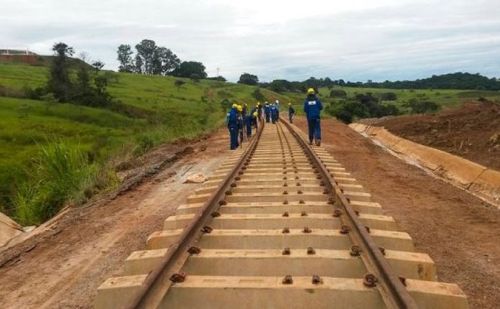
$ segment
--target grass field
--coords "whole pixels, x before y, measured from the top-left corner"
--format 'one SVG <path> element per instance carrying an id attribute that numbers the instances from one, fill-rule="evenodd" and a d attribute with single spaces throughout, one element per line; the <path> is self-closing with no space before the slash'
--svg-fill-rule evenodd
<path id="1" fill-rule="evenodd" d="M 160 143 L 170 142 L 182 138 L 192 138 L 211 131 L 222 125 L 225 119 L 225 110 L 222 101 L 255 103 L 254 92 L 257 87 L 204 80 L 197 82 L 187 79 L 182 79 L 185 83 L 178 88 L 175 84 L 177 78 L 106 72 L 110 81 L 108 90 L 115 99 L 121 102 L 124 110 L 115 111 L 76 105 L 0 96 L 0 210 L 16 218 L 25 224 L 40 223 L 40 219 L 22 218 L 16 206 L 24 203 L 26 198 L 22 199 L 22 203 L 16 197 L 20 192 L 38 190 L 31 188 L 26 189 L 26 183 L 33 185 L 37 177 L 32 171 L 40 167 L 40 158 L 46 146 L 63 145 L 63 149 L 75 148 L 101 167 L 117 157 L 128 158 L 139 155 Z M 26 87 L 32 88 L 44 85 L 48 77 L 48 68 L 43 66 L 32 66 L 24 64 L 0 63 L 0 89 L 10 94 L 21 94 Z M 278 99 L 285 100 L 285 97 L 266 90 L 261 91 L 270 100 Z M 71 201 L 74 196 L 67 196 Z"/>

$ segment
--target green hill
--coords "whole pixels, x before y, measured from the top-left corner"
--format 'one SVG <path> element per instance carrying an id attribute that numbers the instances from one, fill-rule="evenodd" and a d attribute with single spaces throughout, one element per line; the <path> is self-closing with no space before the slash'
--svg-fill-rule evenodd
<path id="1" fill-rule="evenodd" d="M 223 125 L 227 106 L 233 102 L 246 102 L 253 105 L 256 101 L 255 94 L 257 87 L 206 80 L 197 81 L 168 77 L 105 72 L 110 82 L 108 90 L 117 102 L 121 102 L 118 108 L 106 109 L 22 98 L 25 89 L 43 86 L 48 78 L 48 67 L 14 63 L 0 63 L 0 210 L 27 224 L 39 223 L 57 212 L 58 207 L 49 210 L 49 215 L 26 213 L 26 207 L 31 211 L 32 205 L 27 205 L 40 198 L 45 207 L 53 207 L 48 197 L 38 196 L 36 192 L 46 190 L 52 192 L 62 189 L 67 195 L 67 199 L 78 202 L 88 197 L 80 194 L 86 185 L 90 191 L 95 191 L 95 183 L 103 182 L 102 177 L 108 177 L 114 170 L 106 164 L 114 158 L 128 158 L 140 155 L 159 144 L 182 138 L 193 138 Z M 74 164 L 84 164 L 99 170 L 105 167 L 110 169 L 108 174 L 92 172 L 87 184 L 78 183 L 72 188 L 41 188 L 36 181 L 48 178 L 48 173 L 58 171 L 47 171 L 44 166 L 61 150 L 79 152 L 75 159 L 86 161 Z M 262 94 L 269 100 L 279 99 L 286 100 L 284 96 L 262 89 Z M 56 201 L 61 205 L 64 201 Z"/>

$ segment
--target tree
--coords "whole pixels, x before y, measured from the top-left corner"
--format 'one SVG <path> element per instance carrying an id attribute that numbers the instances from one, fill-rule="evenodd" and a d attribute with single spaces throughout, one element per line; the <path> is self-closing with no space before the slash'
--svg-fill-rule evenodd
<path id="1" fill-rule="evenodd" d="M 201 62 L 189 61 L 185 61 L 181 63 L 179 67 L 172 72 L 172 75 L 179 77 L 184 77 L 191 78 L 195 76 L 199 78 L 203 79 L 207 77 L 207 73 L 205 71 L 205 67 Z"/>
<path id="2" fill-rule="evenodd" d="M 98 60 L 99 61 L 95 61 L 92 63 L 92 67 L 96 70 L 94 71 L 98 72 L 106 65 L 103 62 Z"/>
<path id="3" fill-rule="evenodd" d="M 135 66 L 134 71 L 137 73 L 142 74 L 143 72 L 143 66 L 144 64 L 143 60 L 140 55 L 136 55 L 135 60 Z"/>
<path id="4" fill-rule="evenodd" d="M 243 73 L 240 77 L 238 83 L 250 85 L 257 85 L 259 81 L 257 76 L 247 73 Z"/>
<path id="5" fill-rule="evenodd" d="M 154 51 L 153 60 L 153 74 L 162 75 L 168 75 L 180 67 L 180 59 L 170 49 L 163 47 L 159 47 Z"/>
<path id="6" fill-rule="evenodd" d="M 47 87 L 49 92 L 52 92 L 55 98 L 60 102 L 66 102 L 71 98 L 72 84 L 69 75 L 69 65 L 68 58 L 74 54 L 73 48 L 62 42 L 54 44 L 52 49 L 55 54 L 54 60 L 52 62 L 50 70 L 50 76 Z"/>
<path id="7" fill-rule="evenodd" d="M 137 61 L 137 57 L 140 57 L 142 61 L 142 66 L 140 68 L 140 71 L 145 74 L 153 74 L 154 70 L 155 52 L 157 48 L 155 41 L 147 39 L 145 39 L 135 46 L 137 51 L 136 59 Z"/>
<path id="8" fill-rule="evenodd" d="M 129 73 L 134 71 L 134 67 L 133 58 L 132 59 L 133 52 L 130 45 L 126 44 L 122 44 L 118 47 L 117 54 L 118 54 L 117 58 L 120 63 L 119 70 L 121 72 L 129 72 Z"/>

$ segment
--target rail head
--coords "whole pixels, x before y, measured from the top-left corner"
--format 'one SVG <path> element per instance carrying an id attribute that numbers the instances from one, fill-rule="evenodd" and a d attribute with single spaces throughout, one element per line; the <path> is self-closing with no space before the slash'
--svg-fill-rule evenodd
<path id="1" fill-rule="evenodd" d="M 211 220 L 211 214 L 219 208 L 222 204 L 227 190 L 238 174 L 256 148 L 262 134 L 264 122 L 260 121 L 257 133 L 244 152 L 238 162 L 223 180 L 207 201 L 203 204 L 202 209 L 188 225 L 184 229 L 178 241 L 170 247 L 157 268 L 150 272 L 141 287 L 136 297 L 124 308 L 128 309 L 139 308 L 157 308 L 173 283 L 170 279 L 174 274 L 178 273 L 189 255 L 188 248 L 203 234 L 202 229 L 207 221 Z"/>
<path id="2" fill-rule="evenodd" d="M 369 265 L 366 266 L 372 266 L 370 270 L 374 273 L 382 289 L 382 296 L 386 302 L 387 306 L 393 308 L 418 308 L 417 304 L 406 289 L 400 279 L 394 272 L 373 239 L 369 234 L 365 226 L 359 219 L 356 213 L 345 196 L 337 185 L 337 183 L 321 160 L 311 146 L 303 139 L 294 126 L 290 124 L 282 118 L 279 119 L 288 129 L 304 150 L 307 156 L 312 159 L 313 163 L 318 169 L 321 175 L 326 181 L 326 186 L 329 187 L 337 202 L 341 204 L 344 210 L 350 226 L 359 240 L 359 244 L 367 254 Z"/>

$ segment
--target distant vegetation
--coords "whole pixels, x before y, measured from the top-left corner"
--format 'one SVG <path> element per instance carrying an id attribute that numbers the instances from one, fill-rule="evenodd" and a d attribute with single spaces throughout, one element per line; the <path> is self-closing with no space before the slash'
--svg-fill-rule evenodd
<path id="1" fill-rule="evenodd" d="M 449 89 L 472 90 L 500 90 L 500 80 L 483 76 L 478 73 L 474 74 L 458 72 L 456 73 L 441 75 L 433 75 L 432 77 L 423 79 L 418 79 L 414 81 L 393 81 L 395 82 L 388 81 L 377 83 L 371 82 L 363 83 L 361 87 L 382 88 L 405 89 Z M 354 86 L 356 85 L 349 84 L 349 86 Z"/>
<path id="2" fill-rule="evenodd" d="M 352 97 L 348 97 L 343 90 L 343 99 L 331 102 L 330 105 L 327 105 L 325 111 L 331 115 L 336 117 L 346 123 L 351 123 L 354 118 L 377 118 L 390 115 L 399 115 L 401 112 L 395 104 L 389 103 L 382 103 L 383 99 L 381 95 L 375 95 L 371 93 L 357 94 Z M 338 92 L 340 95 L 340 90 Z"/>
<path id="3" fill-rule="evenodd" d="M 181 61 L 177 55 L 168 48 L 156 45 L 155 41 L 149 39 L 145 39 L 135 45 L 135 57 L 131 45 L 127 44 L 120 45 L 117 50 L 117 59 L 120 63 L 119 68 L 119 72 L 134 73 L 149 75 L 155 75 L 172 76 L 188 78 L 195 80 L 206 79 L 207 77 L 203 63 L 195 61 Z M 226 81 L 222 76 L 211 78 L 220 81 Z"/>
<path id="4" fill-rule="evenodd" d="M 250 85 L 257 85 L 259 82 L 258 76 L 247 73 L 243 73 L 240 77 L 238 81 L 238 83 Z"/>
<path id="5" fill-rule="evenodd" d="M 311 77 L 304 81 L 289 81 L 280 79 L 267 83 L 260 83 L 261 86 L 277 92 L 303 92 L 310 87 L 317 89 L 324 87 L 331 89 L 335 87 L 379 88 L 394 89 L 446 89 L 469 90 L 500 90 L 500 80 L 483 76 L 479 74 L 474 74 L 458 72 L 458 73 L 447 74 L 438 76 L 434 75 L 432 77 L 424 79 L 418 79 L 414 81 L 396 81 L 374 82 L 370 81 L 366 82 L 356 82 L 344 81 L 343 79 L 333 80 L 329 77 L 323 78 L 319 78 Z"/>

